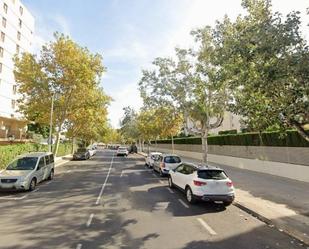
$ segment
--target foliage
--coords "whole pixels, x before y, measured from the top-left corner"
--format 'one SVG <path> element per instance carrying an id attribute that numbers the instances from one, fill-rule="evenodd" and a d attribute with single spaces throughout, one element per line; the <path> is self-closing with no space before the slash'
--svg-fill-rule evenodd
<path id="1" fill-rule="evenodd" d="M 124 112 L 124 115 L 120 123 L 121 126 L 120 131 L 121 129 L 121 133 L 127 141 L 129 143 L 136 141 L 136 139 L 140 137 L 140 132 L 138 128 L 137 119 L 137 113 L 129 106 L 123 108 Z"/>
<path id="2" fill-rule="evenodd" d="M 232 129 L 232 130 L 219 131 L 218 134 L 220 135 L 233 134 L 237 134 L 237 130 L 236 129 Z"/>
<path id="3" fill-rule="evenodd" d="M 41 125 L 38 123 L 30 123 L 32 124 L 28 124 L 28 128 L 27 132 L 32 132 L 36 134 L 40 134 L 44 137 L 42 138 L 48 138 L 49 134 L 49 126 L 47 125 Z"/>
<path id="4" fill-rule="evenodd" d="M 279 131 L 275 132 L 265 132 L 259 133 L 255 132 L 249 133 L 232 134 L 213 136 L 208 136 L 208 145 L 227 145 L 250 146 L 263 146 L 298 147 L 309 147 L 309 143 L 295 130 L 289 130 L 286 132 L 286 136 L 282 136 L 282 135 Z M 187 137 L 185 138 L 178 138 L 174 139 L 174 144 L 202 144 L 202 140 L 201 137 Z M 170 138 L 165 140 L 158 140 L 157 143 L 160 144 L 171 144 Z M 306 134 L 309 134 L 308 130 Z"/>
<path id="5" fill-rule="evenodd" d="M 86 48 L 81 47 L 68 37 L 61 34 L 56 33 L 54 41 L 43 46 L 39 57 L 28 53 L 23 53 L 21 57 L 15 57 L 15 68 L 14 72 L 20 96 L 19 103 L 19 110 L 27 119 L 35 122 L 41 125 L 48 125 L 49 123 L 52 99 L 54 99 L 54 109 L 53 122 L 57 135 L 57 142 L 55 148 L 56 152 L 58 148 L 60 132 L 67 127 L 72 131 L 72 136 L 81 136 L 92 137 L 93 129 L 95 125 L 102 125 L 102 122 L 106 120 L 106 106 L 110 99 L 105 94 L 99 86 L 102 74 L 105 70 L 102 64 L 102 57 L 98 54 L 93 54 Z M 100 116 L 99 124 L 97 119 L 93 116 Z M 85 124 L 84 122 L 89 116 L 89 121 Z"/>
<path id="6" fill-rule="evenodd" d="M 125 140 L 121 134 L 120 130 L 114 129 L 111 127 L 107 127 L 106 130 L 105 134 L 102 136 L 101 141 L 107 144 L 120 144 L 125 142 Z"/>

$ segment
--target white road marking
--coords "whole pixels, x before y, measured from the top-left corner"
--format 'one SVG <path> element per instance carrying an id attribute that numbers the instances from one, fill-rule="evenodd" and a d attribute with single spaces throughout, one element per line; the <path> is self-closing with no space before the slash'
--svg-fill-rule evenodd
<path id="1" fill-rule="evenodd" d="M 217 234 L 205 221 L 201 218 L 197 218 L 197 219 L 202 226 L 212 235 L 217 235 Z"/>
<path id="2" fill-rule="evenodd" d="M 122 170 L 122 172 L 123 174 L 130 173 L 145 172 L 147 172 L 152 171 L 147 169 L 143 170 L 132 170 L 128 169 L 126 170 Z"/>
<path id="3" fill-rule="evenodd" d="M 158 181 L 162 184 L 167 184 L 162 180 Z"/>
<path id="4" fill-rule="evenodd" d="M 170 202 L 157 202 L 155 206 L 154 205 L 154 210 L 158 211 L 159 210 L 164 210 L 168 207 L 169 203 Z"/>
<path id="5" fill-rule="evenodd" d="M 82 244 L 79 243 L 76 247 L 76 249 L 81 249 L 82 248 Z"/>
<path id="6" fill-rule="evenodd" d="M 185 203 L 182 199 L 178 199 L 178 200 L 184 207 L 189 208 L 189 205 Z"/>
<path id="7" fill-rule="evenodd" d="M 93 212 L 89 217 L 88 221 L 87 221 L 86 225 L 88 228 L 91 224 L 92 220 L 94 216 Z"/>
<path id="8" fill-rule="evenodd" d="M 25 195 L 20 197 L 15 197 L 11 195 L 9 196 L 0 197 L 0 200 L 21 200 L 26 198 L 27 196 L 28 198 L 28 194 Z"/>
<path id="9" fill-rule="evenodd" d="M 168 191 L 173 194 L 175 192 L 169 187 L 167 187 Z"/>
<path id="10" fill-rule="evenodd" d="M 104 190 L 110 174 L 112 168 L 114 157 L 113 155 L 110 165 L 109 170 L 106 177 L 101 189 L 101 190 L 98 197 L 97 198 L 96 203 L 94 204 L 98 205 L 100 202 L 100 200 L 102 196 Z"/>

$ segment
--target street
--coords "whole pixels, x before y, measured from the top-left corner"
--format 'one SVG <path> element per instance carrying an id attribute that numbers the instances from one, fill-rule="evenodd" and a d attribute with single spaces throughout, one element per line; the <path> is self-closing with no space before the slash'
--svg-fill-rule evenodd
<path id="1" fill-rule="evenodd" d="M 0 192 L 0 249 L 9 249 L 80 248 L 129 248 L 136 249 L 140 248 L 155 249 L 159 248 L 170 249 L 200 249 L 204 248 L 219 249 L 261 249 L 282 248 L 286 249 L 307 248 L 291 237 L 269 226 L 233 205 L 226 208 L 216 204 L 199 203 L 195 205 L 188 205 L 182 192 L 167 187 L 167 178 L 161 178 L 144 166 L 144 157 L 130 154 L 128 158 L 115 156 L 115 151 L 109 150 L 99 150 L 92 159 L 85 161 L 71 161 L 56 168 L 56 174 L 54 180 L 40 184 L 35 192 Z"/>

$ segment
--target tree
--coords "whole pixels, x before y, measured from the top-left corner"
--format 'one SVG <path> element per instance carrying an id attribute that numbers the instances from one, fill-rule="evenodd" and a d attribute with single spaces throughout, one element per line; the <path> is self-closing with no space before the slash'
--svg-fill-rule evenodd
<path id="1" fill-rule="evenodd" d="M 137 113 L 129 106 L 123 108 L 124 112 L 124 115 L 120 123 L 121 127 L 120 129 L 123 136 L 126 138 L 127 142 L 132 143 L 136 141 L 139 137 L 140 133 L 137 126 Z"/>
<path id="2" fill-rule="evenodd" d="M 81 47 L 69 38 L 61 34 L 55 33 L 55 41 L 49 43 L 43 46 L 39 57 L 28 53 L 23 53 L 21 57 L 15 57 L 15 68 L 14 72 L 20 96 L 19 103 L 19 110 L 27 119 L 43 125 L 49 124 L 49 117 L 52 98 L 54 98 L 54 117 L 53 122 L 55 127 L 57 137 L 54 152 L 56 155 L 58 149 L 60 134 L 64 127 L 65 123 L 76 123 L 76 118 L 73 113 L 78 110 L 80 105 L 86 108 L 85 104 L 88 99 L 92 99 L 91 95 L 97 91 L 103 96 L 108 99 L 104 93 L 99 87 L 101 76 L 105 69 L 102 64 L 102 57 L 98 54 L 93 54 L 86 48 Z M 101 108 L 106 109 L 106 104 Z"/>
<path id="3" fill-rule="evenodd" d="M 234 23 L 227 18 L 217 25 L 217 34 L 221 47 L 217 57 L 221 58 L 219 64 L 222 74 L 228 81 L 228 87 L 233 94 L 234 101 L 230 103 L 230 110 L 235 113 L 244 117 L 245 122 L 249 128 L 260 131 L 276 126 L 284 130 L 289 127 L 293 127 L 309 142 L 309 135 L 302 126 L 309 123 L 309 50 L 307 42 L 302 36 L 300 26 L 301 22 L 298 12 L 292 12 L 283 20 L 282 15 L 278 13 L 273 14 L 271 10 L 271 0 L 243 0 L 242 5 L 248 13 L 244 16 L 239 16 Z"/>

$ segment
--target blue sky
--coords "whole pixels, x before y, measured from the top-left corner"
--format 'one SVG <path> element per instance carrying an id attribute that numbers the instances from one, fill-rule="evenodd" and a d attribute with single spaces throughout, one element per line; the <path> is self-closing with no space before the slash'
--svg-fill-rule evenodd
<path id="1" fill-rule="evenodd" d="M 188 47 L 193 43 L 189 34 L 191 29 L 207 25 L 213 25 L 216 19 L 220 19 L 226 14 L 234 18 L 242 11 L 239 0 L 113 0 L 64 0 L 45 0 L 39 1 L 21 0 L 36 18 L 34 51 L 45 42 L 51 40 L 53 32 L 59 31 L 69 35 L 82 46 L 86 46 L 93 52 L 97 52 L 103 55 L 104 65 L 108 68 L 102 80 L 103 89 L 114 99 L 109 109 L 109 118 L 113 126 L 117 127 L 122 114 L 122 107 L 129 105 L 137 109 L 142 105 L 137 86 L 142 68 L 147 68 L 155 57 L 172 55 L 174 46 Z M 304 11 L 309 5 L 308 0 L 295 0 L 291 5 L 291 1 L 273 0 L 273 6 L 274 10 L 286 13 L 292 10 Z M 307 16 L 303 16 L 307 21 L 309 23 Z"/>

